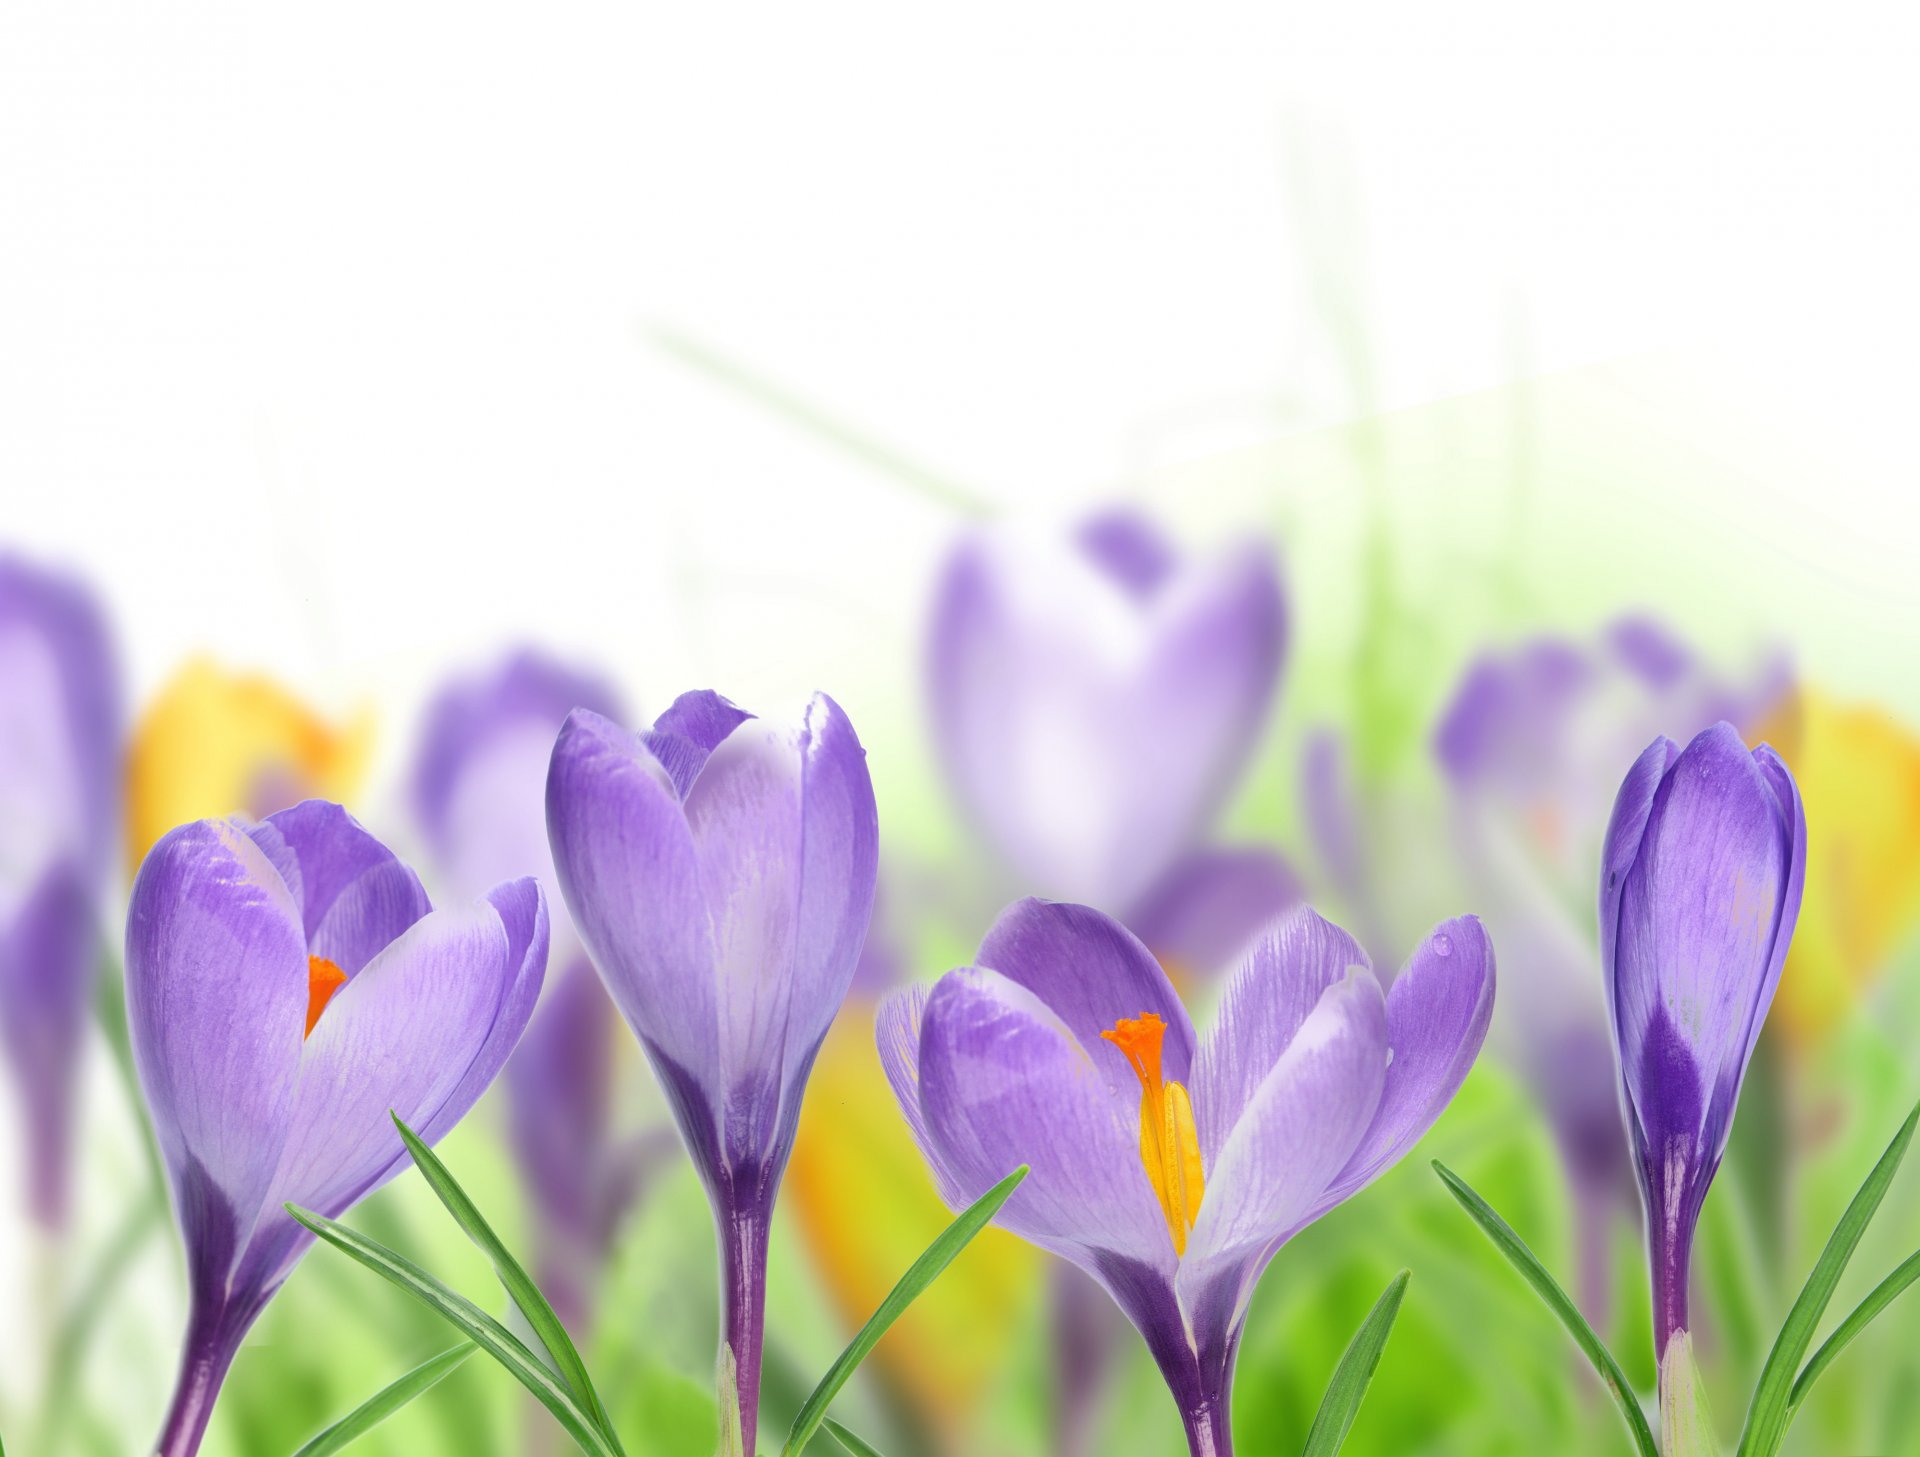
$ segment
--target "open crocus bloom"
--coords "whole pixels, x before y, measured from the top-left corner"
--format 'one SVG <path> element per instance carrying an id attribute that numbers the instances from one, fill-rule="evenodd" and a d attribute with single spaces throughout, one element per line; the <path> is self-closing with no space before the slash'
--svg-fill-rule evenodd
<path id="1" fill-rule="evenodd" d="M 487 1087 L 524 1029 L 543 979 L 549 934 L 544 900 L 532 879 L 505 884 L 464 909 L 433 911 L 415 875 L 337 805 L 311 800 L 260 822 L 206 819 L 172 830 L 149 853 L 133 889 L 127 936 L 127 996 L 131 1039 L 186 1245 L 191 1307 L 180 1382 L 158 1447 L 162 1457 L 195 1452 L 221 1381 L 241 1338 L 312 1241 L 283 1208 L 290 1202 L 336 1217 L 407 1164 L 390 1109 L 432 1142 L 449 1130 Z"/>
<path id="2" fill-rule="evenodd" d="M 1230 1453 L 1228 1402 L 1234 1358 L 1250 1294 L 1266 1265 L 1289 1237 L 1367 1184 L 1415 1144 L 1451 1098 L 1477 1055 L 1492 1010 L 1493 949 L 1473 916 L 1445 922 L 1423 942 L 1386 996 L 1353 938 L 1304 907 L 1287 915 L 1259 936 L 1229 982 L 1216 1026 L 1203 1044 L 1160 966 L 1127 929 L 1088 907 L 1026 900 L 1007 909 L 983 943 L 975 965 L 890 999 L 877 1024 L 882 1060 L 944 1199 L 960 1208 L 1022 1163 L 1032 1171 L 998 1216 L 1003 1225 L 1092 1273 L 1138 1327 L 1174 1394 L 1195 1454 Z"/>
<path id="3" fill-rule="evenodd" d="M 585 709 L 571 714 L 554 747 L 546 795 L 555 867 L 572 917 L 610 993 L 649 1057 L 713 1204 L 721 1246 L 726 1356 L 733 1364 L 744 1451 L 754 1451 L 769 1224 L 813 1063 L 852 978 L 871 917 L 877 867 L 877 817 L 864 751 L 842 709 L 825 695 L 815 695 L 798 725 L 758 720 L 713 692 L 684 693 L 647 731 L 636 735 Z"/>
<path id="4" fill-rule="evenodd" d="M 99 947 L 99 905 L 111 867 L 121 727 L 120 684 L 107 626 L 99 606 L 81 584 L 0 553 L 0 1050 L 18 1083 L 25 1120 L 28 1207 L 40 1224 L 51 1229 L 64 1223 L 80 1048 Z"/>

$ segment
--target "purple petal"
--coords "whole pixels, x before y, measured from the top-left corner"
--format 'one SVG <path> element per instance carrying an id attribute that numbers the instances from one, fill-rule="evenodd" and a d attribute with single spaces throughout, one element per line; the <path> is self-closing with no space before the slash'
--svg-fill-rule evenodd
<path id="1" fill-rule="evenodd" d="M 324 800 L 310 800 L 274 814 L 248 831 L 273 862 L 299 903 L 309 953 L 332 961 L 350 977 L 432 908 L 415 874 L 339 805 Z"/>
<path id="2" fill-rule="evenodd" d="M 1301 761 L 1301 801 L 1305 828 L 1326 880 L 1349 904 L 1360 901 L 1367 880 L 1362 864 L 1361 815 L 1344 739 L 1334 729 L 1322 728 L 1310 734 Z"/>
<path id="3" fill-rule="evenodd" d="M 1232 977 L 1196 1065 L 1191 1090 L 1204 1164 L 1211 1169 L 1254 1094 L 1267 1080 L 1310 1015 L 1320 1006 L 1328 989 L 1344 982 L 1350 969 L 1372 970 L 1366 953 L 1348 933 L 1303 905 L 1271 925 L 1256 941 Z"/>
<path id="4" fill-rule="evenodd" d="M 1178 564 L 1177 554 L 1163 533 L 1148 518 L 1132 510 L 1116 509 L 1093 516 L 1081 525 L 1075 536 L 1081 548 L 1107 574 L 1137 598 L 1147 598 L 1169 579 Z"/>
<path id="5" fill-rule="evenodd" d="M 1073 1032 L 1031 991 L 990 970 L 965 968 L 940 979 L 924 1008 L 918 1069 L 921 1115 L 929 1160 L 940 1173 L 942 1187 L 970 1202 L 1023 1163 L 1032 1170 L 1001 1211 L 999 1223 L 1049 1250 L 1085 1264 L 1096 1250 L 1116 1253 L 1170 1272 L 1175 1258 L 1169 1232 L 1140 1161 L 1137 1116 L 1128 1120 L 1108 1092 L 1105 1079 Z"/>
<path id="6" fill-rule="evenodd" d="M 598 1243 L 609 1158 L 608 1142 L 618 1016 L 592 966 L 583 957 L 556 976 L 504 1070 L 503 1081 L 508 1093 L 508 1129 L 516 1161 L 524 1172 L 526 1192 L 540 1212 L 548 1233 L 582 1249 Z"/>
<path id="7" fill-rule="evenodd" d="M 1486 1036 L 1494 1005 L 1495 959 L 1491 942 L 1477 917 L 1465 916 L 1443 922 L 1416 950 L 1393 984 L 1387 1000 L 1387 1027 L 1391 1058 L 1379 1107 L 1351 1159 L 1320 1202 L 1315 1217 L 1358 1191 L 1412 1148 L 1444 1110 L 1471 1069 Z"/>
<path id="8" fill-rule="evenodd" d="M 1275 851 L 1262 848 L 1217 848 L 1198 851 L 1179 864 L 1128 917 L 1130 926 L 1164 963 L 1194 973 L 1211 974 L 1233 964 L 1260 929 L 1303 900 L 1301 882 L 1285 859 Z"/>
<path id="9" fill-rule="evenodd" d="M 1028 899 L 1014 903 L 1001 914 L 980 947 L 976 962 L 1030 991 L 1079 1041 L 1112 1095 L 1125 1107 L 1138 1108 L 1139 1082 L 1125 1054 L 1101 1037 L 1121 1019 L 1156 1014 L 1166 1025 L 1161 1057 L 1166 1080 L 1187 1084 L 1197 1042 L 1189 1016 L 1158 962 L 1129 930 L 1091 907 Z"/>
<path id="10" fill-rule="evenodd" d="M 1199 1213 L 1179 1269 L 1176 1289 L 1197 1330 L 1229 1329 L 1242 1315 L 1253 1284 L 1276 1245 L 1303 1222 L 1332 1179 L 1349 1160 L 1380 1104 L 1388 1060 L 1387 1009 L 1378 984 L 1370 973 L 1357 967 L 1327 989 L 1247 1103 L 1209 1173 Z"/>
<path id="11" fill-rule="evenodd" d="M 1618 659 L 1652 689 L 1667 690 L 1679 686 L 1696 671 L 1696 659 L 1687 645 L 1656 619 L 1641 615 L 1627 615 L 1609 624 L 1604 634 L 1605 644 Z"/>
<path id="12" fill-rule="evenodd" d="M 1541 638 L 1507 655 L 1486 654 L 1469 667 L 1434 734 L 1434 750 L 1443 769 L 1457 784 L 1497 777 L 1504 782 L 1532 782 L 1547 770 L 1542 761 L 1559 751 L 1567 716 L 1593 679 L 1593 668 L 1586 654 L 1574 645 L 1558 638 Z"/>
<path id="13" fill-rule="evenodd" d="M 572 918 L 617 1006 L 652 1055 L 679 1069 L 681 1084 L 693 1078 L 713 1107 L 720 1101 L 718 1012 L 713 972 L 716 956 L 695 846 L 674 783 L 639 738 L 589 710 L 571 714 L 554 747 L 547 788 L 548 823 L 558 879 Z"/>
<path id="14" fill-rule="evenodd" d="M 790 1120 L 798 1114 L 801 1088 L 819 1046 L 847 993 L 860 960 L 874 904 L 878 865 L 877 812 L 864 749 L 839 705 L 822 693 L 809 704 L 802 741 L 803 836 L 799 847 L 800 893 L 794 973 L 785 1061 L 787 1111 Z"/>
<path id="15" fill-rule="evenodd" d="M 643 738 L 650 752 L 665 768 L 679 796 L 684 800 L 711 753 L 738 727 L 753 716 L 711 690 L 697 690 L 681 694 Z"/>
<path id="16" fill-rule="evenodd" d="M 308 996 L 308 963 L 297 903 L 264 854 L 238 823 L 201 820 L 170 832 L 151 850 L 134 884 L 128 920 L 126 974 L 130 1037 L 160 1147 L 168 1165 L 196 1279 L 220 1279 L 252 1225 L 286 1143 L 300 1064 Z"/>

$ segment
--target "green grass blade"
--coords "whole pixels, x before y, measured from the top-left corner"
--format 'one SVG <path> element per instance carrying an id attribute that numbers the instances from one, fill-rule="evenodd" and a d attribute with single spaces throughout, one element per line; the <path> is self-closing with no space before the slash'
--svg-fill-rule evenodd
<path id="1" fill-rule="evenodd" d="M 783 1457 L 796 1457 L 816 1432 L 832 1400 L 885 1332 L 933 1280 L 938 1277 L 969 1242 L 983 1230 L 1029 1172 L 1024 1164 L 987 1192 L 949 1225 L 913 1264 L 826 1373 L 798 1412 L 783 1448 Z"/>
<path id="2" fill-rule="evenodd" d="M 1410 1271 L 1403 1269 L 1390 1283 L 1362 1323 L 1336 1367 L 1306 1440 L 1303 1457 L 1334 1457 L 1344 1442 L 1382 1356 L 1410 1280 Z"/>
<path id="3" fill-rule="evenodd" d="M 1462 1178 L 1436 1160 L 1433 1167 L 1458 1201 L 1563 1324 L 1606 1385 L 1624 1419 L 1641 1457 L 1660 1457 L 1655 1439 L 1638 1399 L 1616 1359 L 1557 1282 L 1520 1237 Z"/>
<path id="4" fill-rule="evenodd" d="M 1920 1251 L 1906 1260 L 1890 1275 L 1837 1327 L 1803 1369 L 1790 1394 L 1790 1408 L 1798 1409 L 1816 1380 L 1849 1344 L 1902 1293 L 1920 1277 Z"/>
<path id="5" fill-rule="evenodd" d="M 823 1420 L 824 1427 L 843 1448 L 854 1457 L 881 1457 L 880 1453 L 872 1446 L 840 1424 L 829 1418 Z"/>
<path id="6" fill-rule="evenodd" d="M 527 1320 L 564 1382 L 593 1418 L 616 1452 L 620 1451 L 619 1440 L 606 1409 L 594 1387 L 584 1363 L 559 1317 L 521 1264 L 510 1253 L 440 1158 L 394 1113 L 393 1120 L 408 1151 L 427 1183 L 474 1245 L 488 1258 L 506 1293 Z"/>
<path id="7" fill-rule="evenodd" d="M 339 1421 L 331 1425 L 298 1449 L 293 1457 L 329 1457 L 345 1448 L 417 1397 L 429 1390 L 466 1361 L 477 1348 L 470 1340 L 430 1358 L 383 1389 Z"/>
<path id="8" fill-rule="evenodd" d="M 587 1411 L 561 1380 L 520 1341 L 494 1318 L 398 1254 L 325 1217 L 288 1205 L 292 1217 L 330 1244 L 383 1277 L 436 1313 L 502 1365 L 547 1408 L 577 1445 L 591 1457 L 620 1457 Z"/>
<path id="9" fill-rule="evenodd" d="M 1916 1105 L 1841 1217 L 1782 1326 L 1756 1385 L 1738 1448 L 1738 1457 L 1772 1457 L 1783 1439 L 1792 1413 L 1792 1393 L 1803 1357 L 1848 1262 L 1884 1196 L 1912 1140 L 1920 1113 L 1920 1105 Z"/>

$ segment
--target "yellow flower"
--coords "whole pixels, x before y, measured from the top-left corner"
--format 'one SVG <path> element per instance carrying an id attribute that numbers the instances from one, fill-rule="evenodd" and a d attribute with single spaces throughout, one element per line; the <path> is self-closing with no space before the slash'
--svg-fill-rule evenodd
<path id="1" fill-rule="evenodd" d="M 1878 707 L 1837 703 L 1802 688 L 1779 710 L 1766 735 L 1790 767 L 1801 790 L 1808 829 L 1805 888 L 1800 916 L 1777 996 L 1777 1018 L 1794 1041 L 1803 1045 L 1830 1030 L 1854 1005 L 1920 923 L 1920 740 Z"/>
<path id="2" fill-rule="evenodd" d="M 188 662 L 149 704 L 134 734 L 128 758 L 126 818 L 130 866 L 136 868 L 154 842 L 174 826 L 199 818 L 240 813 L 258 817 L 310 797 L 350 799 L 365 771 L 372 725 L 364 713 L 343 729 L 334 727 L 264 675 L 229 673 L 203 657 Z"/>
<path id="3" fill-rule="evenodd" d="M 874 1006 L 856 998 L 843 1007 L 821 1051 L 807 1092 L 784 1195 L 848 1332 L 863 1323 L 919 1254 L 954 1217 L 937 1196 L 879 1062 L 873 1034 Z M 972 1242 L 947 1273 L 917 1298 L 872 1356 L 910 1402 L 942 1432 L 949 1450 L 968 1449 L 966 1425 L 1006 1374 L 1011 1350 L 1007 1335 L 1033 1307 L 1038 1281 L 1035 1250 L 1001 1229 L 989 1228 Z"/>

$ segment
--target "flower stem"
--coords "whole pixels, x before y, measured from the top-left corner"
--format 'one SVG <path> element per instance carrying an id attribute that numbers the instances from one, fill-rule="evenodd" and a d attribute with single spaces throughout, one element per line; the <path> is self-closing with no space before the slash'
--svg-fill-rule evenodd
<path id="1" fill-rule="evenodd" d="M 238 1341 L 226 1330 L 222 1312 L 208 1309 L 196 1298 L 189 1318 L 174 1395 L 156 1446 L 157 1457 L 191 1457 L 197 1453 Z"/>
<path id="2" fill-rule="evenodd" d="M 1192 1457 L 1233 1457 L 1229 1403 L 1221 1399 L 1206 1401 L 1195 1407 L 1183 1409 L 1182 1415 Z"/>
<path id="3" fill-rule="evenodd" d="M 723 1339 L 731 1354 L 743 1454 L 754 1454 L 764 1326 L 769 1213 L 756 1207 L 721 1212 L 719 1228 L 724 1316 Z"/>

